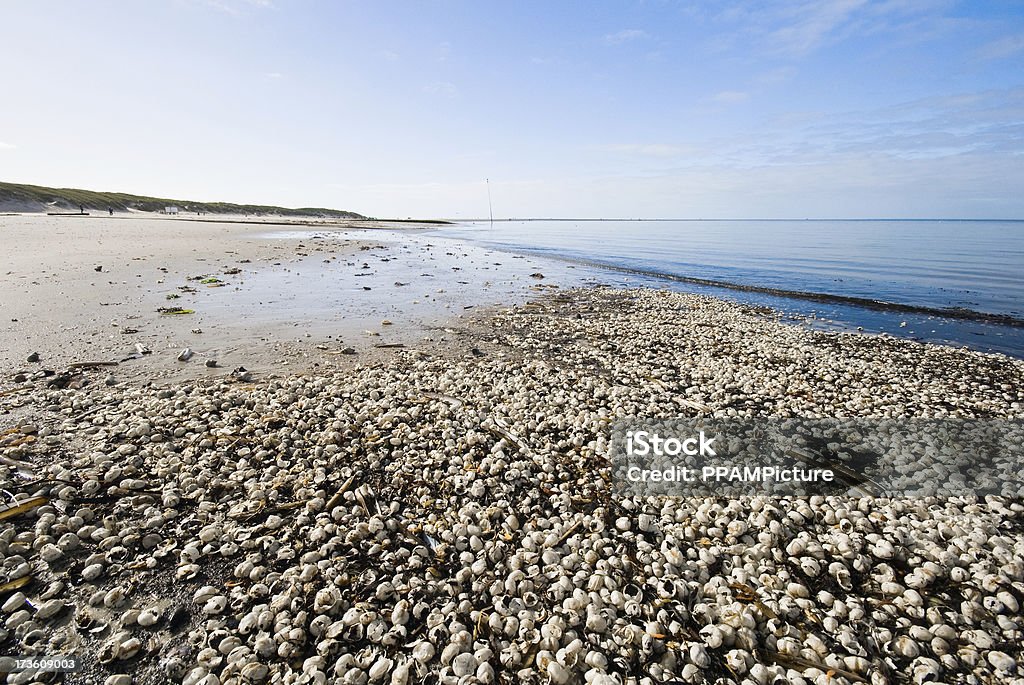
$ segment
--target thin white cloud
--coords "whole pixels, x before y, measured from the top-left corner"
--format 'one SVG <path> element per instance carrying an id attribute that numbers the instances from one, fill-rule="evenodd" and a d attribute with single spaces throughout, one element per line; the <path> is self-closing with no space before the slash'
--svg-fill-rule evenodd
<path id="1" fill-rule="evenodd" d="M 660 158 L 670 158 L 692 153 L 696 148 L 681 145 L 658 143 L 649 143 L 647 144 L 614 144 L 593 146 L 597 150 L 603 152 Z"/>
<path id="2" fill-rule="evenodd" d="M 528 61 L 532 65 L 536 66 L 561 67 L 567 66 L 568 63 L 564 57 L 558 56 L 542 56 L 537 55 L 529 57 Z"/>
<path id="3" fill-rule="evenodd" d="M 888 159 L 914 160 L 988 156 L 1002 158 L 1017 151 L 1024 127 L 1020 122 L 1020 114 L 1024 109 L 1023 89 L 982 91 L 919 99 L 881 108 L 823 114 L 807 113 L 766 121 L 764 128 L 717 141 L 708 141 L 707 155 L 691 155 L 686 160 L 688 169 L 707 164 L 745 168 L 824 164 L 837 157 L 854 156 L 877 160 Z"/>
<path id="4" fill-rule="evenodd" d="M 814 0 L 808 2 L 791 5 L 785 13 L 785 24 L 770 32 L 768 37 L 769 43 L 780 52 L 797 55 L 808 53 L 821 45 L 841 27 L 849 21 L 854 13 L 866 4 L 866 0 Z"/>
<path id="5" fill-rule="evenodd" d="M 265 9 L 274 7 L 272 0 L 201 0 L 207 5 L 220 11 L 237 16 L 243 14 L 249 8 Z"/>
<path id="6" fill-rule="evenodd" d="M 283 73 L 274 71 L 272 72 L 268 72 L 264 74 L 266 78 L 273 80 L 283 79 Z"/>
<path id="7" fill-rule="evenodd" d="M 603 36 L 602 41 L 607 45 L 619 45 L 624 43 L 641 39 L 647 38 L 648 34 L 644 31 L 640 29 L 626 29 Z"/>
<path id="8" fill-rule="evenodd" d="M 1018 34 L 1005 37 L 991 42 L 983 46 L 978 52 L 978 57 L 985 60 L 991 60 L 1004 59 L 1024 50 L 1024 34 Z"/>
<path id="9" fill-rule="evenodd" d="M 1018 198 L 1020 158 L 1007 154 L 995 156 L 971 154 L 932 159 L 906 159 L 849 152 L 792 163 L 750 165 L 743 168 L 715 159 L 698 166 L 668 170 L 659 174 L 617 173 L 602 175 L 555 175 L 544 178 L 509 178 L 491 182 L 496 217 L 522 216 L 768 217 L 823 216 L 868 217 L 886 216 L 911 218 L 924 216 L 975 217 L 1020 216 L 1021 203 Z M 486 217 L 488 199 L 481 182 L 452 180 L 446 182 L 374 185 L 337 184 L 335 203 L 377 216 Z"/>
<path id="10" fill-rule="evenodd" d="M 400 56 L 399 54 L 393 51 L 389 50 L 382 50 L 377 54 L 382 58 L 387 61 L 393 62 L 399 60 Z"/>
<path id="11" fill-rule="evenodd" d="M 437 81 L 423 85 L 423 91 L 430 94 L 451 97 L 457 96 L 459 92 L 458 88 L 454 83 L 443 81 Z"/>
<path id="12" fill-rule="evenodd" d="M 738 49 L 742 45 L 749 45 L 769 54 L 791 58 L 802 57 L 826 45 L 861 36 L 884 34 L 894 37 L 894 46 L 906 41 L 931 40 L 953 29 L 955 22 L 940 13 L 950 0 L 891 0 L 876 2 L 865 0 L 779 0 L 775 2 L 756 4 L 737 0 L 726 3 L 708 20 L 731 29 L 709 36 L 710 47 L 720 52 Z"/>
<path id="13" fill-rule="evenodd" d="M 15 145 L 1 141 L 0 142 L 0 150 L 9 149 L 15 149 L 16 147 Z"/>
<path id="14" fill-rule="evenodd" d="M 728 105 L 741 103 L 747 101 L 750 97 L 749 93 L 743 91 L 725 90 L 726 91 L 721 91 L 711 96 L 710 101 L 715 103 Z"/>
<path id="15" fill-rule="evenodd" d="M 762 73 L 756 76 L 754 80 L 759 86 L 769 87 L 783 83 L 791 79 L 796 73 L 796 69 L 792 67 L 780 67 Z"/>

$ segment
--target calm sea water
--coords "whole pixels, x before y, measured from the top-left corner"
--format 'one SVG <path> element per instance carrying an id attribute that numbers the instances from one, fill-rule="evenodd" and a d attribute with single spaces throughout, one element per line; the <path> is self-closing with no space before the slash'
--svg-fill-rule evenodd
<path id="1" fill-rule="evenodd" d="M 1024 221 L 768 221 L 762 220 L 696 221 L 540 221 L 467 223 L 441 229 L 438 234 L 513 252 L 530 253 L 607 269 L 604 281 L 666 286 L 678 290 L 709 292 L 741 301 L 763 303 L 839 327 L 855 328 L 1024 356 L 1024 327 L 948 318 L 929 312 L 891 312 L 840 302 L 827 302 L 709 287 L 676 281 L 672 277 L 704 279 L 731 284 L 880 301 L 934 310 L 955 309 L 1024 318 Z"/>

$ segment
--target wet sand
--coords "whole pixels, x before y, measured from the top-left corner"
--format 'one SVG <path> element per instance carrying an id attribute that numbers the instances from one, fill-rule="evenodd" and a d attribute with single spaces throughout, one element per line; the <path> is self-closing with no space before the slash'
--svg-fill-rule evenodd
<path id="1" fill-rule="evenodd" d="M 92 369 L 93 378 L 164 380 L 223 375 L 239 367 L 261 374 L 295 372 L 349 365 L 392 353 L 396 346 L 421 342 L 450 343 L 445 332 L 460 316 L 558 282 L 549 271 L 544 279 L 530 277 L 540 268 L 535 260 L 499 254 L 482 248 L 459 249 L 454 243 L 421 235 L 423 226 L 401 222 L 287 222 L 287 226 L 241 218 L 216 223 L 185 217 L 63 217 L 23 215 L 0 217 L 0 233 L 9 247 L 0 257 L 0 365 L 4 381 L 86 362 L 119 363 Z M 161 307 L 192 310 L 185 314 L 160 313 Z M 194 353 L 186 363 L 176 359 L 185 347 Z M 36 353 L 40 362 L 26 361 Z"/>

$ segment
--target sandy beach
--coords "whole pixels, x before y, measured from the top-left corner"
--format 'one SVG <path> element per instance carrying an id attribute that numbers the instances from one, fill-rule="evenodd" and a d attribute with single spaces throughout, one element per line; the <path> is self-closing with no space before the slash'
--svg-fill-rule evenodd
<path id="1" fill-rule="evenodd" d="M 777 416 L 1021 418 L 1024 362 L 1005 357 L 888 338 L 807 330 L 780 322 L 772 312 L 695 295 L 607 288 L 527 290 L 533 299 L 462 318 L 444 341 L 420 327 L 419 342 L 337 368 L 262 364 L 252 377 L 220 373 L 180 378 L 173 355 L 195 324 L 154 312 L 188 275 L 215 275 L 231 285 L 261 264 L 334 261 L 356 266 L 402 249 L 391 243 L 378 253 L 373 237 L 331 248 L 287 237 L 280 243 L 249 239 L 248 227 L 178 227 L 153 234 L 146 225 L 106 226 L 92 248 L 47 258 L 33 218 L 11 244 L 39 239 L 40 254 L 7 254 L 5 313 L 21 331 L 3 342 L 8 359 L 0 402 L 0 484 L 9 500 L 2 524 L 4 653 L 80 654 L 84 667 L 63 682 L 224 683 L 279 682 L 408 683 L 781 683 L 1019 682 L 1024 594 L 1024 509 L 1019 500 L 997 497 L 625 497 L 612 486 L 608 443 L 610 422 L 626 416 Z M 30 347 L 64 362 L 122 354 L 135 339 L 123 326 L 143 328 L 154 353 L 122 364 L 135 369 L 108 387 L 105 369 L 84 375 L 89 383 L 50 387 L 44 378 L 10 381 Z M 196 309 L 232 292 L 229 285 L 184 302 Z M 267 329 L 265 345 L 297 337 L 291 329 Z M 67 300 L 66 309 L 40 313 L 55 292 Z M 54 224 L 66 242 L 86 225 Z M 218 335 L 206 318 L 201 337 Z M 528 285 L 531 267 L 515 265 Z"/>
<path id="2" fill-rule="evenodd" d="M 548 272 L 545 279 L 529 277 L 539 269 L 527 259 L 468 248 L 457 252 L 443 242 L 416 238 L 429 224 L 408 223 L 277 220 L 236 217 L 171 220 L 163 216 L 0 216 L 0 228 L 9 247 L 0 257 L 4 296 L 0 309 L 0 360 L 7 382 L 14 376 L 66 371 L 72 364 L 99 362 L 119 365 L 90 367 L 90 376 L 102 380 L 217 377 L 241 366 L 255 373 L 297 372 L 364 361 L 400 345 L 421 342 L 428 327 L 441 329 L 477 308 L 523 299 L 530 289 L 579 280 Z M 186 363 L 176 359 L 186 347 L 195 354 Z M 160 312 L 169 309 L 186 309 L 184 315 Z M 40 362 L 25 361 L 38 353 Z"/>
<path id="3" fill-rule="evenodd" d="M 3 94 L 0 122 L 0 685 L 1024 685 L 1024 3 L 864 0 L 765 2 L 301 2 L 238 0 L 99 2 L 6 2 L 0 18 Z"/>

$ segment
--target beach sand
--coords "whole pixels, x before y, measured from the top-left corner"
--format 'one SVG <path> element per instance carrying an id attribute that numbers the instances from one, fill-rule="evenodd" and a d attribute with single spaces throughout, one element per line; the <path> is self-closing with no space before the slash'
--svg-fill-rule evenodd
<path id="1" fill-rule="evenodd" d="M 248 380 L 224 376 L 152 383 L 140 378 L 110 387 L 47 388 L 43 380 L 21 382 L 0 394 L 0 487 L 26 510 L 0 521 L 1 583 L 15 583 L 3 595 L 2 653 L 79 654 L 85 669 L 65 682 L 275 682 L 304 677 L 312 682 L 459 683 L 790 682 L 794 683 L 1017 682 L 1024 623 L 1024 505 L 1007 498 L 725 497 L 626 497 L 612 487 L 608 448 L 610 422 L 624 416 L 813 416 L 1019 419 L 1024 398 L 1024 361 L 887 338 L 806 330 L 779 322 L 773 313 L 701 296 L 592 287 L 536 294 L 534 301 L 462 319 L 457 344 L 420 344 L 344 369 L 290 375 L 279 368 Z M 226 264 L 223 251 L 194 257 L 176 276 Z M 253 258 L 280 259 L 297 247 L 252 246 Z M 135 263 L 127 253 L 110 267 L 125 283 Z M 149 288 L 140 313 L 162 303 L 154 280 Z M 86 270 L 103 252 L 76 258 Z M 75 274 L 83 290 L 93 277 Z"/>
<path id="2" fill-rule="evenodd" d="M 122 362 L 116 367 L 97 367 L 118 379 L 177 379 L 220 376 L 240 366 L 257 373 L 295 372 L 365 361 L 394 348 L 376 346 L 420 343 L 428 327 L 440 329 L 474 309 L 521 298 L 530 287 L 560 282 L 550 271 L 545 281 L 529 277 L 539 268 L 531 260 L 470 248 L 460 251 L 415 236 L 430 225 L 377 222 L 319 222 L 231 217 L 222 220 L 155 217 L 58 217 L 26 215 L 0 217 L 0 234 L 8 248 L 0 256 L 3 299 L 0 305 L 0 365 L 8 382 L 12 375 L 64 370 L 71 364 L 86 362 Z M 188 314 L 161 314 L 158 309 L 173 307 L 193 310 Z M 195 354 L 186 364 L 175 359 L 186 346 Z M 33 353 L 40 355 L 40 363 L 26 362 Z M 216 360 L 218 368 L 206 368 L 206 360 Z M 138 356 L 136 344 L 149 351 Z M 354 348 L 356 355 L 340 354 Z"/>

